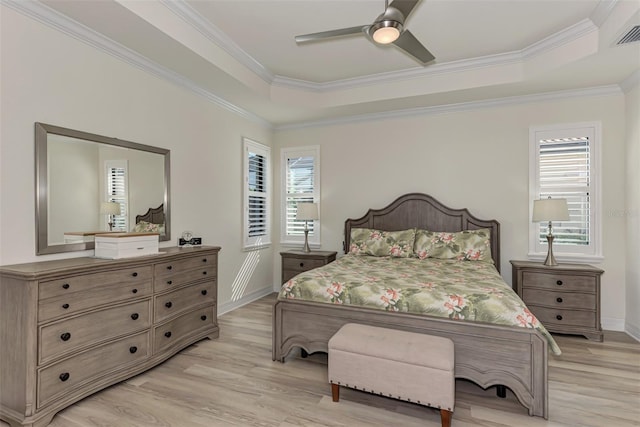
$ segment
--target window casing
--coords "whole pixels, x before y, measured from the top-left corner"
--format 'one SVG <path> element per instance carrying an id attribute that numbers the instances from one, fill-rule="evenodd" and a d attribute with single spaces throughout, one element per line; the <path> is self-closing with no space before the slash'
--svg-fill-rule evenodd
<path id="1" fill-rule="evenodd" d="M 110 202 L 116 202 L 120 204 L 121 211 L 119 215 L 113 215 L 113 231 L 128 231 L 128 186 L 128 167 L 127 160 L 105 160 L 106 184 L 106 196 L 105 201 Z M 109 220 L 108 216 L 103 215 L 104 226 L 108 229 L 108 224 Z"/>
<path id="2" fill-rule="evenodd" d="M 602 261 L 600 184 L 600 148 L 601 130 L 600 123 L 593 122 L 530 128 L 530 154 L 529 257 L 544 259 L 548 250 L 546 238 L 548 223 L 532 223 L 533 200 L 543 198 L 566 198 L 569 210 L 569 221 L 552 221 L 554 239 L 553 250 L 558 260 L 569 261 Z"/>
<path id="3" fill-rule="evenodd" d="M 285 245 L 302 245 L 304 241 L 304 234 L 305 220 L 296 220 L 297 204 L 301 202 L 316 202 L 320 211 L 320 146 L 309 146 L 307 147 L 300 147 L 282 148 L 281 153 L 281 186 L 282 190 L 281 203 L 281 243 Z M 308 222 L 309 233 L 308 237 L 310 246 L 320 247 L 320 231 L 319 220 Z"/>
<path id="4" fill-rule="evenodd" d="M 270 221 L 271 213 L 271 155 L 270 148 L 244 137 L 243 142 L 244 163 L 243 192 L 243 249 L 256 249 L 269 246 L 271 242 L 271 230 Z"/>

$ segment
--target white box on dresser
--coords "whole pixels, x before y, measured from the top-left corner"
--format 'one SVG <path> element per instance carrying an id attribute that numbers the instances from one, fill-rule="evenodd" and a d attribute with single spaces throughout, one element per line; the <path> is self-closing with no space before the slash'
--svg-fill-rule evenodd
<path id="1" fill-rule="evenodd" d="M 95 256 L 99 258 L 117 259 L 156 254 L 159 250 L 159 233 L 137 232 L 139 233 L 117 233 L 95 234 Z"/>
<path id="2" fill-rule="evenodd" d="M 219 334 L 217 319 L 217 258 L 220 247 L 163 248 L 158 254 L 125 259 L 110 260 L 87 257 L 4 266 L 0 268 L 0 418 L 13 426 L 46 427 L 58 411 L 97 391 L 138 374 L 160 363 L 187 346 L 204 338 L 217 338 Z"/>

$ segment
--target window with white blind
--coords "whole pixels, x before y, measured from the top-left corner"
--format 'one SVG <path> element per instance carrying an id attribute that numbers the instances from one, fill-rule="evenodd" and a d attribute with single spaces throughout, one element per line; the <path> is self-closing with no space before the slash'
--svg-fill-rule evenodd
<path id="1" fill-rule="evenodd" d="M 105 160 L 106 180 L 106 197 L 105 201 L 110 202 L 116 202 L 120 204 L 120 215 L 113 215 L 113 231 L 128 231 L 128 179 L 127 160 Z M 108 229 L 109 216 L 105 214 L 104 221 L 104 226 Z"/>
<path id="2" fill-rule="evenodd" d="M 283 148 L 281 152 L 282 203 L 281 228 L 281 244 L 303 245 L 304 237 L 305 220 L 296 220 L 297 203 L 316 202 L 320 211 L 320 189 L 319 146 Z M 320 247 L 320 228 L 317 220 L 308 222 L 309 235 L 309 245 Z"/>
<path id="3" fill-rule="evenodd" d="M 567 261 L 588 259 L 595 261 L 602 260 L 600 219 L 601 211 L 599 189 L 599 149 L 601 133 L 599 123 L 581 123 L 555 126 L 530 128 L 530 201 L 529 220 L 532 217 L 533 200 L 544 198 L 563 198 L 567 200 L 569 211 L 569 221 L 552 221 L 554 239 L 553 249 L 557 259 Z M 547 243 L 546 238 L 548 223 L 531 223 L 530 228 L 529 246 L 530 256 L 545 258 L 547 251 Z"/>
<path id="4" fill-rule="evenodd" d="M 270 177 L 271 159 L 270 148 L 257 142 L 244 138 L 244 185 L 243 198 L 244 202 L 243 245 L 244 249 L 255 249 L 271 245 L 270 209 L 271 203 L 271 190 Z"/>

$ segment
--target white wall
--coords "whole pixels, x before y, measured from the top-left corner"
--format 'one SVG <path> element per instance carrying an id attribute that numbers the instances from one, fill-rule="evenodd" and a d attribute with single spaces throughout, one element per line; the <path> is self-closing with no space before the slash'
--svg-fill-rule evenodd
<path id="1" fill-rule="evenodd" d="M 621 94 L 612 96 L 568 99 L 437 115 L 428 115 L 310 128 L 277 131 L 275 135 L 276 148 L 317 144 L 321 146 L 322 203 L 321 207 L 322 249 L 342 251 L 344 219 L 361 217 L 369 207 L 382 208 L 400 195 L 410 192 L 425 192 L 452 208 L 467 208 L 479 218 L 496 219 L 501 223 L 501 272 L 507 282 L 511 283 L 510 259 L 526 259 L 528 248 L 529 203 L 528 188 L 528 158 L 529 126 L 571 122 L 602 121 L 603 159 L 602 198 L 604 210 L 624 209 L 625 201 L 624 191 L 625 127 L 625 97 Z M 603 327 L 622 330 L 625 313 L 620 304 L 625 295 L 625 219 L 604 214 L 603 225 L 605 261 L 597 266 L 604 269 L 602 311 Z M 278 281 L 280 265 L 278 258 L 274 262 L 274 282 Z"/>
<path id="2" fill-rule="evenodd" d="M 640 248 L 640 85 L 636 85 L 633 89 L 626 94 L 626 157 L 627 185 L 626 189 L 627 203 L 624 215 L 619 216 L 626 218 L 627 230 L 626 237 L 626 329 L 640 341 L 640 264 L 639 260 Z"/>
<path id="3" fill-rule="evenodd" d="M 22 15 L 3 5 L 1 11 L 1 66 L 0 197 L 0 265 L 88 255 L 93 252 L 35 256 L 34 122 L 41 122 L 170 149 L 171 161 L 172 241 L 162 245 L 174 245 L 183 230 L 191 230 L 207 244 L 221 246 L 219 273 L 219 303 L 224 307 L 233 305 L 232 294 L 238 299 L 244 295 L 271 290 L 273 250 L 269 249 L 255 253 L 260 259 L 248 280 L 241 282 L 235 280 L 249 254 L 241 251 L 241 213 L 242 139 L 243 135 L 271 146 L 271 130 L 238 116 L 190 92 L 142 71 L 51 28 Z M 239 287 L 234 293 L 232 283 Z"/>

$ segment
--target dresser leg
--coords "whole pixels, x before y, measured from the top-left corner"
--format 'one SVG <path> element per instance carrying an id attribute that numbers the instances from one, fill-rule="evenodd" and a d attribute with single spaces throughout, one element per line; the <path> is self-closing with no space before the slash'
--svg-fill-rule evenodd
<path id="1" fill-rule="evenodd" d="M 601 332 L 599 333 L 585 333 L 584 336 L 590 340 L 599 342 L 603 342 L 603 333 Z"/>

